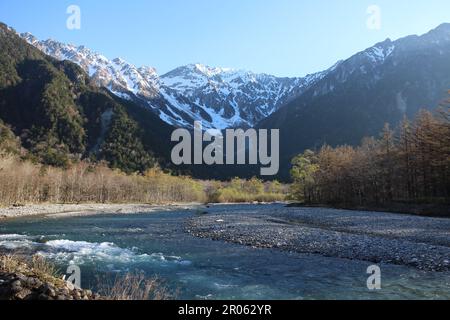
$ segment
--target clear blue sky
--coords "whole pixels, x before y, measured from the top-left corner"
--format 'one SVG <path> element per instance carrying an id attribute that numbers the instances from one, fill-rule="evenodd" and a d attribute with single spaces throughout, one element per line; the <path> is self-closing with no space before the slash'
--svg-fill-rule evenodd
<path id="1" fill-rule="evenodd" d="M 336 62 L 389 37 L 395 39 L 406 35 L 424 33 L 444 22 L 450 22 L 450 0 L 444 0 L 230 0 L 33 0 L 0 0 L 0 19 L 20 32 L 29 31 L 41 39 L 53 38 L 57 40 L 86 46 L 110 58 L 121 57 L 137 65 L 155 66 L 161 74 L 181 65 L 198 62 L 214 66 L 239 68 L 283 76 L 300 76 L 327 68 Z M 81 30 L 67 30 L 66 25 L 66 8 L 74 3 L 81 8 Z M 366 25 L 368 5 L 377 4 L 382 10 L 381 30 L 369 30 Z"/>

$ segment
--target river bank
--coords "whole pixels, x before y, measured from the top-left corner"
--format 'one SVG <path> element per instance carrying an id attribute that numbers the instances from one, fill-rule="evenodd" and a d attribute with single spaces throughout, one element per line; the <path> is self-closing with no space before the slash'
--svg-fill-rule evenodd
<path id="1" fill-rule="evenodd" d="M 71 282 L 67 282 L 56 276 L 54 267 L 38 256 L 35 256 L 31 259 L 26 260 L 11 256 L 0 255 L 0 300 L 104 300 L 105 298 L 89 290 L 85 290 L 75 287 Z"/>
<path id="2" fill-rule="evenodd" d="M 319 254 L 323 256 L 407 266 L 429 271 L 450 271 L 450 219 L 445 219 L 394 214 L 382 212 L 356 211 L 305 207 L 300 208 L 288 207 L 280 207 L 276 209 L 260 207 L 256 210 L 244 210 L 227 214 L 216 213 L 192 218 L 186 225 L 186 231 L 197 237 L 229 242 L 259 248 L 270 248 L 284 251 L 311 254 Z"/>
<path id="3" fill-rule="evenodd" d="M 0 209 L 0 221 L 3 219 L 28 217 L 35 216 L 41 216 L 44 218 L 58 218 L 80 216 L 86 216 L 104 214 L 126 214 L 149 213 L 165 211 L 184 210 L 199 210 L 204 206 L 199 203 L 187 203 L 159 205 L 135 204 L 94 204 L 43 204 L 5 207 Z"/>
<path id="4" fill-rule="evenodd" d="M 196 237 L 222 241 L 259 248 L 268 248 L 285 251 L 312 254 L 319 254 L 323 256 L 368 261 L 375 263 L 383 263 L 403 265 L 429 271 L 450 271 L 450 218 L 441 218 L 423 217 L 415 215 L 392 213 L 377 211 L 363 211 L 287 205 L 280 203 L 274 207 L 261 204 L 253 204 L 254 210 L 235 211 L 236 205 L 228 204 L 205 205 L 198 203 L 151 205 L 139 204 L 49 204 L 31 205 L 0 208 L 0 221 L 17 218 L 36 217 L 44 219 L 92 216 L 108 214 L 129 215 L 157 213 L 190 210 L 199 213 L 185 223 L 185 231 Z M 211 214 L 209 212 L 211 207 L 222 209 Z"/>

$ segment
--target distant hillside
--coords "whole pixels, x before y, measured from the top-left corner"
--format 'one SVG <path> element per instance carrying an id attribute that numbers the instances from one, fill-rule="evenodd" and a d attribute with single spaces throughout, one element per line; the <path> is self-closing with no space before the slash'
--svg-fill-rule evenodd
<path id="1" fill-rule="evenodd" d="M 283 176 L 287 177 L 290 161 L 296 155 L 309 148 L 319 148 L 325 143 L 334 146 L 345 144 L 358 145 L 364 136 L 377 136 L 386 122 L 394 126 L 405 116 L 412 118 L 421 108 L 434 109 L 447 97 L 447 91 L 450 87 L 450 24 L 444 24 L 422 36 L 411 36 L 395 41 L 387 40 L 359 53 L 339 64 L 323 78 L 298 97 L 260 123 L 260 128 L 279 128 L 281 132 L 281 151 Z"/>
<path id="2" fill-rule="evenodd" d="M 89 77 L 78 65 L 68 61 L 59 61 L 44 54 L 21 38 L 12 29 L 0 23 L 0 137 L 5 144 L 3 137 L 7 137 L 11 149 L 12 133 L 20 139 L 16 140 L 38 160 L 51 165 L 65 165 L 72 160 L 83 158 L 90 158 L 107 161 L 111 166 L 129 172 L 141 171 L 154 166 L 157 161 L 167 162 L 170 149 L 165 141 L 169 141 L 172 128 L 152 113 L 148 112 L 132 102 L 124 100 L 112 95 L 106 90 L 91 85 Z"/>

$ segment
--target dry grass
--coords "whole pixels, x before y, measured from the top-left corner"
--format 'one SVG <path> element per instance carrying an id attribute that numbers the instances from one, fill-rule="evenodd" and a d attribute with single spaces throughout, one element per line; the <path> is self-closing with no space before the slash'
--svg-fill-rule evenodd
<path id="1" fill-rule="evenodd" d="M 270 182 L 264 182 L 256 178 L 246 180 L 235 178 L 229 182 L 223 183 L 214 182 L 209 185 L 206 192 L 208 197 L 208 201 L 212 203 L 238 203 L 267 202 L 286 201 L 287 187 L 276 181 Z"/>
<path id="2" fill-rule="evenodd" d="M 48 281 L 51 279 L 59 279 L 61 276 L 60 270 L 56 268 L 56 266 L 46 260 L 42 256 L 38 255 L 34 255 L 30 263 L 30 268 L 32 273 L 40 279 L 43 280 Z"/>
<path id="3" fill-rule="evenodd" d="M 170 294 L 168 290 L 164 285 L 162 281 L 156 277 L 147 279 L 143 272 L 136 272 L 119 276 L 111 283 L 104 281 L 100 282 L 99 294 L 106 300 L 169 300 L 174 298 L 174 295 Z M 15 255 L 0 255 L 0 273 L 19 273 L 28 277 L 32 277 L 38 279 L 44 283 L 50 283 L 57 287 L 63 287 L 65 283 L 56 267 L 47 261 L 41 256 L 35 254 L 31 259 Z"/>
<path id="4" fill-rule="evenodd" d="M 11 273 L 16 272 L 19 270 L 23 269 L 26 265 L 16 257 L 13 255 L 0 255 L 0 271 L 6 273 Z"/>
<path id="5" fill-rule="evenodd" d="M 54 265 L 47 261 L 42 257 L 38 255 L 34 255 L 31 260 L 24 257 L 19 256 L 15 255 L 0 255 L 0 272 L 7 273 L 21 273 L 25 275 L 30 277 L 34 277 L 44 282 L 51 283 L 57 286 L 65 285 L 58 270 Z"/>
<path id="6" fill-rule="evenodd" d="M 144 175 L 127 175 L 121 172 L 113 170 L 102 164 L 93 165 L 83 162 L 76 164 L 66 170 L 58 168 L 43 166 L 20 160 L 13 156 L 0 156 L 0 204 L 4 206 L 43 203 L 141 203 L 160 204 L 178 202 L 203 202 L 206 198 L 202 184 L 188 177 L 174 177 L 156 170 L 149 171 Z"/>
<path id="7" fill-rule="evenodd" d="M 168 300 L 174 298 L 169 293 L 167 289 L 158 278 L 153 278 L 147 279 L 143 272 L 134 272 L 136 273 L 131 273 L 121 276 L 117 276 L 113 283 L 109 284 L 102 282 L 98 292 L 108 300 L 117 300 L 121 301 L 130 300 L 136 301 L 143 300 Z"/>
<path id="8" fill-rule="evenodd" d="M 150 170 L 143 175 L 139 174 L 129 175 L 119 171 L 110 169 L 105 164 L 93 164 L 82 162 L 73 165 L 67 169 L 55 168 L 20 160 L 16 157 L 11 155 L 0 155 L 0 206 L 20 205 L 46 203 L 76 204 L 83 203 L 135 203 L 158 204 L 199 202 L 222 203 L 267 202 L 282 201 L 286 199 L 287 187 L 277 182 L 264 182 L 255 178 L 248 180 L 234 179 L 229 182 L 205 181 L 200 181 L 187 177 L 172 176 L 164 173 L 157 169 Z"/>

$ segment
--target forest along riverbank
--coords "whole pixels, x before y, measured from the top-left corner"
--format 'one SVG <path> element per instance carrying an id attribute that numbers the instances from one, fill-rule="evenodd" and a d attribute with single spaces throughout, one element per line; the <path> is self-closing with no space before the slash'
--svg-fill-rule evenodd
<path id="1" fill-rule="evenodd" d="M 230 242 L 254 247 L 278 249 L 291 252 L 317 254 L 330 257 L 361 260 L 376 263 L 384 263 L 408 266 L 427 271 L 450 271 L 450 219 L 434 218 L 376 212 L 351 211 L 321 208 L 309 208 L 267 207 L 261 206 L 256 209 L 236 211 L 232 213 L 213 213 L 192 218 L 185 224 L 186 231 L 195 236 Z"/>

